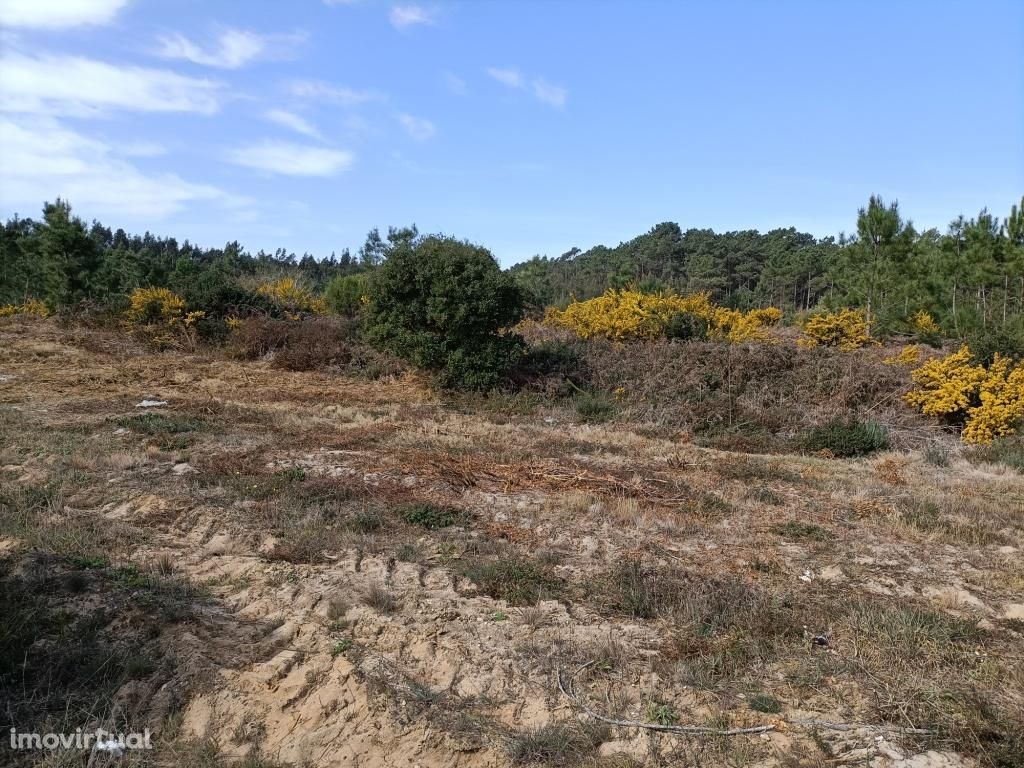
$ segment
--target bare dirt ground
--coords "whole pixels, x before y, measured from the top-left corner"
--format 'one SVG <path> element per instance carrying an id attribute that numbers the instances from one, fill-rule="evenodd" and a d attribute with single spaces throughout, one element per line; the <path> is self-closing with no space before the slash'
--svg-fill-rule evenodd
<path id="1" fill-rule="evenodd" d="M 317 766 L 720 765 L 1020 766 L 1024 752 L 1024 477 L 1009 469 L 951 457 L 944 467 L 916 453 L 886 453 L 859 460 L 725 453 L 625 425 L 581 425 L 555 403 L 523 411 L 492 402 L 445 404 L 415 377 L 372 381 L 315 373 L 290 373 L 216 354 L 148 353 L 101 331 L 61 330 L 54 322 L 9 321 L 0 327 L 0 551 L 8 614 L 1 650 L 23 653 L 5 679 L 5 721 L 27 730 L 26 718 L 67 725 L 146 725 L 157 733 L 158 750 L 124 759 L 154 765 L 288 764 Z M 75 657 L 92 673 L 61 677 L 52 670 L 85 631 L 106 654 Z M 106 674 L 125 646 L 141 658 Z M 48 765 L 85 764 L 83 756 L 50 756 Z M 43 681 L 25 673 L 34 657 L 48 670 Z M 165 407 L 137 408 L 146 397 L 168 402 Z"/>

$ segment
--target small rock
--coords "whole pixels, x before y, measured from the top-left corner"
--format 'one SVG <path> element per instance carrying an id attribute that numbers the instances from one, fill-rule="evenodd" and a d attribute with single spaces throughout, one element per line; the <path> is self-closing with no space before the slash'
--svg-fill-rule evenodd
<path id="1" fill-rule="evenodd" d="M 189 464 L 190 463 L 185 462 L 186 463 L 179 463 L 174 465 L 172 469 L 173 474 L 182 475 L 190 473 L 195 473 L 198 471 Z"/>

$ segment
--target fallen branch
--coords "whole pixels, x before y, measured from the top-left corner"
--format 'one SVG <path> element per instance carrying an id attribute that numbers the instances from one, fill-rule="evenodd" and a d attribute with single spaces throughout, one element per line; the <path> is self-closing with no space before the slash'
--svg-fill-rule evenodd
<path id="1" fill-rule="evenodd" d="M 599 721 L 618 726 L 642 728 L 662 732 L 676 733 L 694 735 L 717 735 L 726 736 L 762 733 L 777 730 L 777 726 L 773 724 L 743 728 L 724 729 L 694 725 L 664 725 L 627 720 L 621 720 L 605 716 L 591 709 L 582 700 L 573 690 L 574 680 L 582 671 L 596 662 L 589 661 L 577 669 L 567 680 L 568 687 L 563 683 L 561 667 L 557 671 L 558 684 L 562 693 L 574 704 L 590 716 Z"/>
<path id="2" fill-rule="evenodd" d="M 597 662 L 591 660 L 580 666 L 563 682 L 563 670 L 559 667 L 556 672 L 559 689 L 572 704 L 594 719 L 615 726 L 640 728 L 654 731 L 690 735 L 730 736 L 756 734 L 782 730 L 787 726 L 794 726 L 842 731 L 865 730 L 886 731 L 910 735 L 935 735 L 936 731 L 927 729 L 882 725 L 866 725 L 851 723 L 841 723 L 812 719 L 790 719 L 764 725 L 733 728 L 720 728 L 696 725 L 664 725 L 639 721 L 612 718 L 595 711 L 585 703 L 575 690 L 575 679 L 586 669 Z"/>

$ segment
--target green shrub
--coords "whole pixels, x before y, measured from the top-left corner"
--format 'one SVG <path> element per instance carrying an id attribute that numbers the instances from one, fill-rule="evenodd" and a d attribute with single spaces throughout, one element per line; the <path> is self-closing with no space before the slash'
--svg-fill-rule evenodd
<path id="1" fill-rule="evenodd" d="M 439 374 L 439 382 L 444 388 L 487 389 L 496 385 L 523 353 L 524 343 L 518 335 L 501 332 L 520 320 L 523 310 L 522 297 L 512 278 L 502 272 L 490 252 L 481 247 L 447 237 L 433 236 L 401 242 L 392 250 L 387 260 L 370 278 L 366 322 L 369 337 L 377 344 L 420 367 Z"/>
<path id="2" fill-rule="evenodd" d="M 610 397 L 602 393 L 583 392 L 577 396 L 575 406 L 576 413 L 582 421 L 589 423 L 601 423 L 609 420 L 615 411 L 614 403 Z"/>
<path id="3" fill-rule="evenodd" d="M 533 605 L 543 598 L 558 592 L 561 586 L 560 582 L 546 567 L 525 558 L 507 557 L 495 560 L 472 563 L 464 569 L 463 574 L 478 586 L 483 593 L 495 599 L 502 599 L 514 606 Z"/>
<path id="4" fill-rule="evenodd" d="M 679 715 L 676 709 L 671 703 L 657 702 L 651 702 L 648 707 L 647 712 L 647 718 L 649 722 L 663 726 L 669 726 L 676 725 L 679 721 Z"/>
<path id="5" fill-rule="evenodd" d="M 967 343 L 976 361 L 987 366 L 991 364 L 996 354 L 1016 360 L 1024 358 L 1024 329 L 1012 326 L 1000 328 L 990 328 L 976 331 L 967 338 Z"/>
<path id="6" fill-rule="evenodd" d="M 400 509 L 399 514 L 404 521 L 412 525 L 417 525 L 430 530 L 434 530 L 448 527 L 465 519 L 465 514 L 456 508 L 439 506 L 429 503 L 413 503 Z"/>
<path id="7" fill-rule="evenodd" d="M 990 444 L 972 447 L 966 455 L 968 459 L 977 462 L 999 463 L 1024 473 L 1024 443 L 1018 438 L 1003 438 L 994 441 Z"/>
<path id="8" fill-rule="evenodd" d="M 889 447 L 889 438 L 886 429 L 876 422 L 852 419 L 838 419 L 815 428 L 807 435 L 805 446 L 808 450 L 815 451 L 827 450 L 837 457 L 844 458 L 864 455 Z"/>
<path id="9" fill-rule="evenodd" d="M 698 340 L 702 341 L 707 339 L 709 328 L 707 320 L 692 312 L 680 312 L 670 318 L 665 329 L 666 338 L 683 341 Z"/>
<path id="10" fill-rule="evenodd" d="M 766 694 L 753 694 L 749 700 L 749 705 L 752 710 L 769 714 L 779 714 L 782 710 L 782 704 L 778 699 Z"/>
<path id="11" fill-rule="evenodd" d="M 578 383 L 588 381 L 585 357 L 585 341 L 544 340 L 530 345 L 518 367 L 519 372 L 526 378 L 546 377 L 555 376 L 568 378 Z"/>
<path id="12" fill-rule="evenodd" d="M 364 305 L 364 299 L 367 294 L 369 282 L 367 275 L 361 273 L 336 277 L 327 284 L 324 297 L 330 311 L 336 314 L 353 317 L 359 314 Z"/>

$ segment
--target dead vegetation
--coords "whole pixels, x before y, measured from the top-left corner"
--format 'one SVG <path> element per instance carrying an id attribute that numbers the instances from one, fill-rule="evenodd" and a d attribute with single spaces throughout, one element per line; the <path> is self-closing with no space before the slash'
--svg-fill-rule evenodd
<path id="1" fill-rule="evenodd" d="M 630 394 L 609 419 L 581 419 L 561 400 L 439 402 L 417 380 L 278 370 L 270 362 L 175 352 L 148 355 L 42 323 L 0 336 L 0 591 L 5 619 L 0 635 L 0 684 L 12 723 L 71 729 L 102 723 L 154 728 L 159 746 L 146 765 L 230 765 L 552 765 L 901 765 L 893 755 L 943 754 L 941 765 L 1021 766 L 1024 702 L 1024 583 L 1019 566 L 1024 528 L 1024 482 L 1005 446 L 983 456 L 931 448 L 846 460 L 804 453 L 770 456 L 726 452 L 692 443 L 673 425 L 681 411 L 656 418 Z M 734 399 L 735 414 L 790 408 L 758 384 L 817 365 L 817 387 L 843 400 L 883 403 L 885 386 L 817 351 L 806 359 L 763 360 L 736 348 L 737 365 L 761 366 Z M 170 403 L 152 412 L 134 406 L 151 395 Z M 728 404 L 717 389 L 687 403 Z M 643 396 L 653 404 L 668 396 L 653 383 Z"/>

